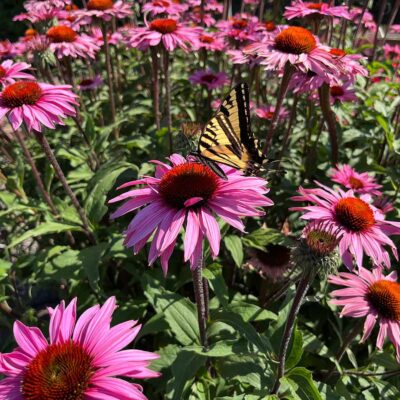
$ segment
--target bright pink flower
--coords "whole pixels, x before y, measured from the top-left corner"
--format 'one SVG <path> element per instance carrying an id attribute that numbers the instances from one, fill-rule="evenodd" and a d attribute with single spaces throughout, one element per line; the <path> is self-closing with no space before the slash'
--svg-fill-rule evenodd
<path id="1" fill-rule="evenodd" d="M 362 22 L 365 28 L 370 29 L 368 30 L 375 31 L 376 29 L 376 24 L 371 13 L 367 11 L 366 10 L 362 18 Z M 350 9 L 350 16 L 351 20 L 357 24 L 358 24 L 360 19 L 363 12 L 363 9 L 356 7 Z"/>
<path id="2" fill-rule="evenodd" d="M 107 35 L 108 43 L 111 45 L 117 45 L 120 43 L 122 43 L 124 38 L 122 33 L 118 30 L 114 32 L 108 32 Z M 103 46 L 104 42 L 104 39 L 103 34 L 100 28 L 95 26 L 94 28 L 93 26 L 90 32 L 90 35 L 95 41 L 98 46 Z"/>
<path id="3" fill-rule="evenodd" d="M 206 32 L 204 31 L 199 35 L 198 40 L 198 49 L 203 48 L 209 51 L 221 51 L 225 48 L 225 44 L 223 40 L 215 35 L 215 33 L 211 32 Z"/>
<path id="4" fill-rule="evenodd" d="M 244 53 L 256 55 L 262 59 L 260 64 L 265 65 L 267 70 L 283 70 L 287 62 L 302 72 L 312 71 L 318 75 L 325 76 L 328 74 L 337 74 L 338 70 L 334 63 L 333 57 L 310 31 L 301 27 L 290 26 L 279 33 L 273 38 L 268 38 L 264 43 L 255 43 L 248 46 L 244 49 Z"/>
<path id="5" fill-rule="evenodd" d="M 183 20 L 190 26 L 204 25 L 207 27 L 214 27 L 216 23 L 216 19 L 213 17 L 211 13 L 205 12 L 204 13 L 202 17 L 201 15 L 201 11 L 200 6 L 196 7 L 195 7 L 184 14 L 184 16 Z"/>
<path id="6" fill-rule="evenodd" d="M 255 112 L 258 117 L 262 119 L 271 120 L 274 114 L 275 110 L 275 106 L 269 105 L 265 106 L 261 106 L 257 108 L 256 108 Z M 287 110 L 283 107 L 280 108 L 278 119 L 281 120 L 287 118 L 289 114 Z"/>
<path id="7" fill-rule="evenodd" d="M 290 210 L 306 212 L 301 218 L 307 220 L 324 221 L 330 227 L 341 230 L 341 236 L 339 246 L 339 251 L 345 265 L 351 270 L 353 266 L 353 258 L 358 267 L 362 266 L 363 257 L 364 253 L 371 258 L 374 264 L 380 266 L 384 265 L 390 267 L 390 257 L 384 246 L 390 247 L 396 259 L 398 258 L 396 247 L 388 235 L 400 234 L 400 222 L 384 220 L 384 214 L 368 203 L 369 195 L 367 199 L 364 194 L 359 198 L 355 197 L 352 190 L 345 192 L 340 189 L 336 191 L 317 182 L 319 188 L 311 189 L 305 189 L 301 187 L 298 191 L 301 195 L 291 198 L 296 201 L 306 201 L 314 205 L 293 208 Z"/>
<path id="8" fill-rule="evenodd" d="M 342 75 L 337 78 L 342 80 L 354 82 L 357 75 L 364 76 L 368 76 L 368 70 L 360 63 L 366 58 L 358 54 L 348 54 L 344 51 L 340 49 L 335 48 L 327 49 L 334 59 L 335 64 Z"/>
<path id="9" fill-rule="evenodd" d="M 131 16 L 133 12 L 131 5 L 121 0 L 119 0 L 114 3 L 113 0 L 89 0 L 87 3 L 86 9 L 82 10 L 76 10 L 75 15 L 79 18 L 95 18 L 100 19 L 106 21 L 111 21 L 112 18 L 121 19 Z"/>
<path id="10" fill-rule="evenodd" d="M 0 95 L 0 121 L 6 114 L 14 130 L 18 129 L 24 121 L 29 131 L 34 130 L 40 132 L 43 125 L 50 129 L 54 129 L 56 125 L 65 125 L 61 119 L 76 115 L 76 111 L 74 106 L 78 105 L 76 99 L 78 96 L 71 91 L 71 86 L 67 85 L 53 85 L 29 81 L 21 81 L 12 84 L 4 88 Z"/>
<path id="11" fill-rule="evenodd" d="M 71 0 L 28 0 L 24 2 L 24 7 L 30 14 L 31 12 L 38 13 L 44 13 L 50 10 L 63 10 L 67 5 L 71 4 Z"/>
<path id="12" fill-rule="evenodd" d="M 295 93 L 301 93 L 312 92 L 321 87 L 325 83 L 329 83 L 333 78 L 331 75 L 321 76 L 311 71 L 306 72 L 308 73 L 300 72 L 295 72 L 292 76 L 290 80 L 289 86 L 289 90 L 293 91 Z M 318 96 L 315 97 L 318 98 Z"/>
<path id="13" fill-rule="evenodd" d="M 95 90 L 103 85 L 103 81 L 100 75 L 97 75 L 93 78 L 88 78 L 81 81 L 78 85 L 78 89 L 82 91 L 91 91 Z"/>
<path id="14" fill-rule="evenodd" d="M 35 80 L 34 76 L 23 71 L 31 68 L 31 65 L 23 62 L 19 62 L 15 63 L 11 60 L 7 60 L 0 64 L 0 83 L 3 87 L 7 85 L 15 82 L 15 80 L 22 79 Z"/>
<path id="15" fill-rule="evenodd" d="M 333 169 L 331 176 L 331 180 L 342 185 L 347 188 L 353 190 L 354 193 L 363 194 L 369 194 L 377 196 L 381 196 L 382 194 L 380 190 L 379 190 L 382 186 L 376 183 L 375 178 L 366 172 L 362 173 L 359 173 L 353 169 L 350 165 L 344 164 L 343 166 Z"/>
<path id="16" fill-rule="evenodd" d="M 217 23 L 217 26 L 220 31 L 220 35 L 225 38 L 236 43 L 241 42 L 257 41 L 261 40 L 261 37 L 259 29 L 259 21 L 257 17 L 252 16 L 242 13 L 234 16 L 227 20 L 222 20 Z"/>
<path id="17" fill-rule="evenodd" d="M 351 19 L 347 6 L 330 6 L 329 4 L 321 2 L 304 2 L 301 0 L 294 0 L 290 6 L 285 7 L 284 17 L 289 20 L 295 18 L 299 18 L 311 16 L 317 16 L 338 17 L 346 19 Z"/>
<path id="18" fill-rule="evenodd" d="M 139 385 L 120 378 L 137 379 L 158 377 L 160 375 L 148 368 L 151 361 L 160 357 L 156 353 L 133 349 L 122 350 L 134 340 L 141 328 L 136 321 L 132 320 L 111 326 L 112 315 L 116 308 L 116 297 L 110 297 L 103 306 L 95 305 L 87 310 L 76 320 L 76 297 L 66 307 L 63 300 L 55 309 L 50 308 L 49 342 L 37 327 L 29 327 L 18 321 L 14 323 L 14 336 L 18 346 L 13 352 L 0 354 L 0 374 L 6 376 L 0 383 L 0 400 L 44 400 L 76 399 L 99 400 L 111 400 L 124 399 L 143 400 L 147 399 Z"/>
<path id="19" fill-rule="evenodd" d="M 35 9 L 26 13 L 22 13 L 17 15 L 13 18 L 13 21 L 28 21 L 34 24 L 41 22 L 49 21 L 59 17 L 60 12 L 61 11 L 56 8 L 52 8 L 50 9 L 45 9 L 42 11 L 38 10 L 40 9 Z"/>
<path id="20" fill-rule="evenodd" d="M 400 45 L 393 45 L 385 44 L 383 47 L 386 59 L 400 59 Z"/>
<path id="21" fill-rule="evenodd" d="M 222 4 L 216 0 L 209 0 L 204 2 L 204 10 L 208 12 L 212 12 L 215 14 L 222 14 L 223 10 L 223 4 Z M 201 0 L 189 0 L 187 3 L 193 8 L 202 6 L 201 5 Z"/>
<path id="22" fill-rule="evenodd" d="M 17 49 L 16 49 L 15 45 L 8 40 L 5 40 L 1 41 L 0 39 L 0 60 L 4 59 L 5 58 L 11 58 L 15 57 L 18 53 Z"/>
<path id="23" fill-rule="evenodd" d="M 147 2 L 143 5 L 142 10 L 143 13 L 148 12 L 152 15 L 164 14 L 169 15 L 179 16 L 180 14 L 184 12 L 188 9 L 188 5 L 176 3 L 170 0 L 154 0 Z"/>
<path id="24" fill-rule="evenodd" d="M 382 197 L 377 197 L 373 199 L 373 205 L 384 214 L 390 213 L 391 211 L 395 210 L 395 208 L 391 201 L 386 197 L 380 196 Z"/>
<path id="25" fill-rule="evenodd" d="M 205 71 L 201 70 L 197 71 L 191 75 L 190 75 L 189 79 L 192 84 L 198 84 L 203 86 L 210 90 L 218 88 L 222 88 L 223 86 L 229 82 L 229 78 L 227 74 L 223 72 L 215 72 L 209 69 Z"/>
<path id="26" fill-rule="evenodd" d="M 397 281 L 397 273 L 393 272 L 387 276 L 384 276 L 380 268 L 375 268 L 372 272 L 360 267 L 357 275 L 350 273 L 339 273 L 338 276 L 329 276 L 329 282 L 333 284 L 346 287 L 346 288 L 333 291 L 330 295 L 334 298 L 331 303 L 342 307 L 341 316 L 347 316 L 357 318 L 366 317 L 364 327 L 362 342 L 368 339 L 376 323 L 380 324 L 376 344 L 377 348 L 381 350 L 387 336 L 395 347 L 397 355 L 397 360 L 400 364 L 400 285 Z"/>
<path id="27" fill-rule="evenodd" d="M 155 232 L 149 251 L 149 264 L 153 263 L 160 256 L 162 269 L 166 275 L 168 268 L 168 261 L 176 245 L 177 238 L 185 222 L 184 253 L 184 261 L 190 261 L 191 268 L 197 268 L 202 255 L 202 244 L 205 236 L 208 240 L 212 257 L 219 255 L 221 235 L 214 213 L 229 224 L 243 232 L 244 226 L 240 218 L 244 216 L 259 216 L 265 214 L 257 208 L 264 206 L 270 206 L 274 203 L 264 195 L 270 190 L 265 187 L 267 182 L 261 178 L 244 176 L 235 169 L 221 165 L 228 179 L 224 181 L 208 167 L 174 153 L 169 159 L 173 166 L 157 161 L 153 161 L 157 164 L 155 177 L 147 177 L 134 181 L 125 183 L 121 188 L 144 184 L 143 188 L 131 190 L 110 200 L 110 203 L 130 199 L 112 214 L 112 218 L 119 217 L 146 205 L 134 218 L 127 228 L 125 242 L 125 247 L 133 247 L 136 254 Z"/>
<path id="28" fill-rule="evenodd" d="M 187 51 L 191 48 L 196 48 L 198 43 L 198 39 L 203 29 L 196 27 L 187 27 L 174 19 L 166 18 L 164 19 L 156 19 L 147 24 L 145 27 L 132 28 L 130 31 L 129 43 L 131 47 L 137 48 L 140 50 L 147 50 L 149 47 L 156 46 L 162 43 L 168 51 L 172 51 L 177 47 Z"/>
<path id="29" fill-rule="evenodd" d="M 348 81 L 343 84 L 334 84 L 330 86 L 330 100 L 331 104 L 334 104 L 338 102 L 354 102 L 358 101 L 358 98 L 355 93 L 356 93 L 355 89 L 350 89 L 351 83 L 352 82 Z"/>
<path id="30" fill-rule="evenodd" d="M 263 59 L 256 54 L 257 53 L 251 54 L 243 51 L 243 50 L 237 49 L 239 50 L 227 50 L 226 53 L 230 58 L 230 61 L 234 64 L 240 64 L 238 65 L 246 64 L 251 68 L 260 64 L 260 63 Z"/>
<path id="31" fill-rule="evenodd" d="M 46 35 L 50 42 L 50 48 L 60 60 L 65 57 L 70 57 L 75 58 L 79 57 L 84 59 L 89 58 L 94 59 L 96 54 L 100 49 L 93 38 L 85 34 L 79 34 L 69 27 L 60 25 L 52 27 L 47 31 Z"/>
<path id="32" fill-rule="evenodd" d="M 396 33 L 400 33 L 400 24 L 393 24 L 390 28 L 390 32 Z"/>

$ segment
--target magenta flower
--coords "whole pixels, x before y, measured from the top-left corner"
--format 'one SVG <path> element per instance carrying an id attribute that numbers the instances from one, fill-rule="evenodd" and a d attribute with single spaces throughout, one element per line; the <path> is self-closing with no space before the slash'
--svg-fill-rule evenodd
<path id="1" fill-rule="evenodd" d="M 386 58 L 389 59 L 400 59 L 400 45 L 395 45 L 385 44 L 383 47 L 384 53 Z"/>
<path id="2" fill-rule="evenodd" d="M 198 84 L 203 86 L 210 90 L 218 88 L 222 88 L 223 86 L 229 82 L 229 78 L 227 74 L 223 72 L 215 72 L 209 69 L 205 71 L 201 70 L 197 71 L 191 75 L 190 75 L 189 79 L 192 84 Z"/>
<path id="3" fill-rule="evenodd" d="M 289 20 L 300 17 L 317 16 L 337 17 L 346 19 L 350 20 L 351 18 L 347 6 L 330 6 L 329 4 L 321 2 L 319 3 L 308 2 L 304 2 L 301 0 L 296 0 L 291 3 L 291 5 L 285 8 L 284 17 Z"/>
<path id="4" fill-rule="evenodd" d="M 93 38 L 85 34 L 79 34 L 69 27 L 60 25 L 61 26 L 55 26 L 49 29 L 46 35 L 50 42 L 50 48 L 56 55 L 60 59 L 67 57 L 77 58 L 78 57 L 86 59 L 87 58 L 95 58 L 96 52 L 100 49 Z"/>
<path id="5" fill-rule="evenodd" d="M 333 56 L 318 42 L 318 38 L 313 35 L 309 30 L 301 27 L 290 26 L 282 31 L 272 38 L 267 38 L 265 42 L 257 43 L 248 46 L 244 49 L 244 53 L 256 55 L 261 58 L 260 64 L 265 65 L 267 70 L 275 70 L 282 71 L 287 63 L 291 65 L 301 72 L 311 71 L 319 75 L 324 76 L 328 74 L 337 74 L 338 70 L 334 63 Z"/>
<path id="6" fill-rule="evenodd" d="M 243 14 L 238 14 L 231 18 L 227 20 L 218 21 L 217 26 L 220 31 L 220 35 L 232 41 L 237 42 L 244 42 L 261 40 L 261 34 L 259 30 L 259 21 L 257 17 L 252 16 L 242 13 Z"/>
<path id="7" fill-rule="evenodd" d="M 32 75 L 21 71 L 23 71 L 31 68 L 31 65 L 23 62 L 19 62 L 15 63 L 11 60 L 7 60 L 0 64 L 0 83 L 3 87 L 9 84 L 14 83 L 16 79 L 24 79 L 33 80 L 36 78 Z"/>
<path id="8" fill-rule="evenodd" d="M 82 10 L 76 10 L 75 15 L 79 18 L 95 18 L 100 19 L 106 21 L 111 21 L 112 18 L 121 19 L 131 16 L 133 12 L 131 5 L 121 0 L 119 0 L 114 3 L 113 0 L 89 0 L 87 3 L 86 9 Z"/>
<path id="9" fill-rule="evenodd" d="M 384 220 L 384 214 L 368 202 L 370 196 L 363 195 L 359 198 L 354 196 L 354 192 L 350 190 L 346 192 L 340 189 L 336 191 L 317 182 L 319 188 L 307 189 L 301 187 L 298 191 L 301 195 L 291 198 L 296 201 L 304 201 L 312 203 L 313 205 L 292 208 L 291 210 L 305 212 L 301 219 L 325 222 L 327 227 L 340 231 L 339 251 L 345 265 L 351 270 L 353 266 L 353 258 L 358 267 L 362 266 L 364 253 L 371 258 L 374 264 L 380 266 L 384 265 L 390 267 L 390 257 L 384 246 L 390 247 L 396 259 L 398 258 L 396 247 L 388 235 L 400 234 L 400 222 Z"/>
<path id="10" fill-rule="evenodd" d="M 333 56 L 335 63 L 341 74 L 340 79 L 348 81 L 354 82 L 357 75 L 364 76 L 368 76 L 368 71 L 360 62 L 366 58 L 358 54 L 348 54 L 344 51 L 340 49 L 334 48 L 329 49 L 329 53 Z"/>
<path id="11" fill-rule="evenodd" d="M 189 47 L 197 48 L 198 38 L 202 31 L 200 27 L 187 27 L 174 19 L 166 18 L 164 19 L 156 19 L 147 24 L 145 27 L 132 28 L 129 33 L 130 33 L 129 43 L 131 47 L 137 48 L 140 50 L 147 50 L 149 47 L 156 46 L 162 43 L 166 50 L 172 51 L 177 47 L 187 51 L 191 48 Z"/>
<path id="12" fill-rule="evenodd" d="M 376 29 L 376 24 L 372 15 L 369 11 L 365 11 L 363 17 L 362 14 L 363 14 L 363 9 L 358 7 L 352 7 L 350 11 L 350 17 L 353 22 L 357 24 L 359 23 L 361 17 L 362 15 L 362 22 L 365 28 L 375 32 Z"/>
<path id="13" fill-rule="evenodd" d="M 176 3 L 170 0 L 154 0 L 147 2 L 143 5 L 142 10 L 143 13 L 149 12 L 152 15 L 164 14 L 168 15 L 177 16 L 184 12 L 188 9 L 188 5 L 184 4 Z"/>
<path id="14" fill-rule="evenodd" d="M 375 178 L 366 172 L 362 173 L 359 173 L 353 169 L 349 164 L 345 164 L 341 167 L 337 166 L 337 168 L 333 170 L 331 176 L 331 180 L 340 184 L 349 189 L 353 190 L 354 193 L 365 194 L 369 194 L 379 196 L 383 195 L 379 189 L 383 186 L 376 183 Z"/>
<path id="15" fill-rule="evenodd" d="M 0 373 L 6 377 L 0 382 L 0 400 L 43 400 L 78 399 L 97 400 L 104 399 L 112 400 L 123 399 L 146 400 L 146 396 L 142 392 L 141 386 L 119 378 L 118 376 L 134 379 L 152 378 L 160 375 L 148 368 L 151 361 L 160 357 L 156 353 L 132 349 L 122 350 L 134 340 L 141 328 L 136 321 L 132 320 L 111 326 L 112 315 L 116 307 L 115 297 L 110 297 L 103 306 L 96 305 L 86 310 L 76 321 L 76 297 L 66 308 L 63 300 L 55 309 L 49 308 L 50 320 L 48 342 L 38 327 L 29 327 L 18 321 L 14 323 L 14 335 L 18 346 L 13 352 L 0 354 Z"/>
<path id="16" fill-rule="evenodd" d="M 267 182 L 261 178 L 244 176 L 237 170 L 221 165 L 229 180 L 223 180 L 208 167 L 174 153 L 169 159 L 173 166 L 157 161 L 153 161 L 157 164 L 155 177 L 147 177 L 123 184 L 120 188 L 144 184 L 143 188 L 131 190 L 110 200 L 110 203 L 130 199 L 112 214 L 112 218 L 117 218 L 146 205 L 133 219 L 127 228 L 125 242 L 125 247 L 133 247 L 135 253 L 139 252 L 153 234 L 148 258 L 149 264 L 153 264 L 159 256 L 164 274 L 168 272 L 168 261 L 175 247 L 178 235 L 185 223 L 184 250 L 184 261 L 190 261 L 191 268 L 197 268 L 202 255 L 202 244 L 205 236 L 208 240 L 213 259 L 219 254 L 221 237 L 219 226 L 214 214 L 218 215 L 224 221 L 243 232 L 244 226 L 240 218 L 244 216 L 259 216 L 264 214 L 258 207 L 274 205 L 272 201 L 263 195 L 270 191 L 265 187 Z"/>
<path id="17" fill-rule="evenodd" d="M 262 119 L 271 120 L 274 114 L 275 110 L 275 106 L 269 105 L 265 106 L 261 106 L 257 108 L 256 108 L 255 112 L 258 117 Z M 280 108 L 278 119 L 281 120 L 287 118 L 289 114 L 287 110 L 283 107 Z"/>
<path id="18" fill-rule="evenodd" d="M 124 38 L 122 33 L 120 33 L 122 32 L 118 30 L 114 32 L 108 32 L 107 35 L 108 43 L 111 45 L 117 45 L 122 42 Z M 98 27 L 92 27 L 91 32 L 90 30 L 90 35 L 95 41 L 98 46 L 103 46 L 104 44 L 104 37 L 102 32 L 100 28 Z"/>
<path id="19" fill-rule="evenodd" d="M 79 90 L 84 91 L 92 91 L 97 89 L 103 85 L 103 81 L 100 75 L 97 75 L 93 78 L 88 78 L 83 80 L 79 82 L 78 87 Z"/>
<path id="20" fill-rule="evenodd" d="M 361 341 L 364 342 L 370 335 L 377 322 L 379 325 L 379 331 L 376 343 L 377 348 L 381 350 L 387 336 L 395 347 L 397 355 L 397 360 L 400 364 L 400 285 L 397 281 L 397 273 L 393 272 L 387 276 L 384 276 L 381 269 L 375 268 L 372 272 L 360 267 L 357 275 L 350 273 L 339 273 L 338 276 L 329 276 L 329 282 L 333 284 L 346 287 L 346 288 L 333 291 L 330 295 L 335 298 L 330 302 L 339 306 L 344 306 L 341 312 L 341 316 L 347 316 L 357 318 L 366 317 L 364 325 L 364 332 Z"/>
<path id="21" fill-rule="evenodd" d="M 334 84 L 330 86 L 330 100 L 331 104 L 334 104 L 338 102 L 353 102 L 358 101 L 358 99 L 355 93 L 356 93 L 355 89 L 350 89 L 351 83 L 352 82 L 348 81 L 343 84 Z"/>
<path id="22" fill-rule="evenodd" d="M 223 11 L 223 4 L 222 4 L 216 0 L 211 0 L 204 2 L 204 7 L 205 11 L 209 12 L 213 12 L 215 14 L 221 14 Z M 190 6 L 194 8 L 202 6 L 201 5 L 201 0 L 188 0 L 187 2 Z"/>
<path id="23" fill-rule="evenodd" d="M 211 32 L 204 32 L 199 35 L 198 40 L 198 48 L 203 48 L 209 51 L 221 51 L 225 48 L 225 44 L 223 40 L 215 35 L 215 33 Z"/>
<path id="24" fill-rule="evenodd" d="M 30 81 L 16 82 L 4 88 L 0 95 L 0 121 L 6 114 L 14 130 L 18 129 L 24 121 L 29 131 L 33 130 L 41 132 L 43 124 L 46 128 L 54 129 L 56 124 L 60 125 L 64 125 L 62 118 L 76 115 L 76 111 L 74 106 L 78 105 L 76 99 L 78 96 L 71 91 L 71 86 L 67 85 L 53 85 Z"/>

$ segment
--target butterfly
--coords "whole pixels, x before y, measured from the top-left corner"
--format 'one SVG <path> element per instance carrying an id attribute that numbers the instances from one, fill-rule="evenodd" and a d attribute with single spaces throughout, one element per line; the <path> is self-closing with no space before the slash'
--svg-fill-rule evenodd
<path id="1" fill-rule="evenodd" d="M 226 175 L 218 165 L 218 163 L 224 164 L 240 170 L 249 175 L 260 169 L 264 158 L 257 146 L 256 140 L 251 130 L 249 99 L 249 92 L 247 84 L 241 83 L 232 89 L 228 95 L 224 100 L 213 118 L 202 129 L 197 125 L 192 123 L 188 124 L 183 127 L 183 133 L 189 140 L 199 135 L 197 150 L 191 152 L 199 161 L 208 166 L 221 177 L 226 179 Z"/>

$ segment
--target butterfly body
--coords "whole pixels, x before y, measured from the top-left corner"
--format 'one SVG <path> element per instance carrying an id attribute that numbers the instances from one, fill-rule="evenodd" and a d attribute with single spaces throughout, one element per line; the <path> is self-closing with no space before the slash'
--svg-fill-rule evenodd
<path id="1" fill-rule="evenodd" d="M 197 150 L 191 153 L 200 159 L 201 162 L 208 161 L 208 165 L 220 163 L 240 170 L 247 174 L 251 174 L 260 169 L 264 159 L 257 146 L 256 140 L 251 130 L 248 85 L 241 83 L 232 89 L 228 96 L 227 96 L 214 116 L 206 125 L 199 137 Z"/>

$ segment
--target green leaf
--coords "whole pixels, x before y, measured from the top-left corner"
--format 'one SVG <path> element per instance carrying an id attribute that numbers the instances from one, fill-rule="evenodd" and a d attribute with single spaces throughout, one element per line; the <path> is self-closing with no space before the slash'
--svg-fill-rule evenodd
<path id="1" fill-rule="evenodd" d="M 147 276 L 148 283 L 145 289 L 145 295 L 158 313 L 163 313 L 167 322 L 175 337 L 180 343 L 186 346 L 196 344 L 200 344 L 200 337 L 196 309 L 195 305 L 187 299 L 182 297 L 178 294 L 167 291 L 161 287 L 156 287 L 157 283 L 149 281 L 151 280 Z"/>
<path id="2" fill-rule="evenodd" d="M 101 243 L 95 246 L 89 247 L 80 251 L 78 258 L 81 262 L 89 281 L 89 283 L 93 290 L 97 292 L 100 290 L 99 285 L 100 276 L 99 273 L 99 265 L 101 261 L 103 255 L 107 247 L 107 243 Z"/>
<path id="3" fill-rule="evenodd" d="M 300 360 L 303 354 L 303 340 L 301 331 L 300 331 L 296 328 L 294 331 L 294 336 L 288 353 L 289 355 L 286 362 L 286 370 L 288 370 L 296 366 Z"/>
<path id="4" fill-rule="evenodd" d="M 296 387 L 296 392 L 299 396 L 300 399 L 307 400 L 323 400 L 323 399 L 313 379 L 310 371 L 303 367 L 296 367 L 288 372 L 285 376 L 288 382 L 294 387 Z"/>
<path id="5" fill-rule="evenodd" d="M 222 273 L 223 266 L 217 263 L 213 263 L 205 268 L 203 271 L 203 275 L 209 282 L 212 290 L 213 290 L 219 301 L 223 306 L 227 306 L 229 298 L 228 291 L 225 280 Z"/>
<path id="6" fill-rule="evenodd" d="M 212 314 L 213 318 L 217 321 L 221 321 L 228 325 L 232 326 L 234 328 L 251 343 L 258 348 L 258 350 L 262 352 L 262 354 L 266 356 L 271 350 L 270 346 L 266 338 L 262 337 L 255 329 L 251 324 L 245 322 L 241 316 L 232 312 L 222 311 Z"/>
<path id="7" fill-rule="evenodd" d="M 82 227 L 74 225 L 58 223 L 54 222 L 45 222 L 26 232 L 22 235 L 12 241 L 8 247 L 11 248 L 17 245 L 30 238 L 47 235 L 49 234 L 58 233 L 69 231 L 82 231 Z"/>
<path id="8" fill-rule="evenodd" d="M 0 281 L 8 276 L 8 272 L 12 265 L 12 263 L 6 260 L 2 259 L 0 259 Z"/>
<path id="9" fill-rule="evenodd" d="M 167 392 L 172 393 L 172 400 L 180 400 L 183 398 L 182 395 L 184 388 L 187 383 L 192 381 L 199 368 L 205 365 L 207 358 L 199 355 L 190 351 L 182 350 L 178 355 L 173 363 L 171 367 L 173 378 L 172 380 L 168 382 L 167 388 Z"/>
<path id="10" fill-rule="evenodd" d="M 262 308 L 255 304 L 245 302 L 235 301 L 230 304 L 227 308 L 227 310 L 235 313 L 241 315 L 241 316 L 245 322 L 259 321 L 270 320 L 277 320 L 277 315 L 270 311 Z"/>
<path id="11" fill-rule="evenodd" d="M 254 231 L 247 235 L 243 239 L 243 244 L 248 247 L 256 248 L 261 250 L 265 250 L 265 247 L 269 244 L 283 244 L 281 245 L 289 244 L 289 240 L 279 231 L 275 229 L 269 228 L 261 228 Z"/>
<path id="12" fill-rule="evenodd" d="M 232 257 L 236 265 L 236 266 L 241 267 L 244 258 L 243 245 L 240 237 L 239 237 L 235 235 L 229 235 L 224 238 L 225 247 L 226 246 Z"/>

